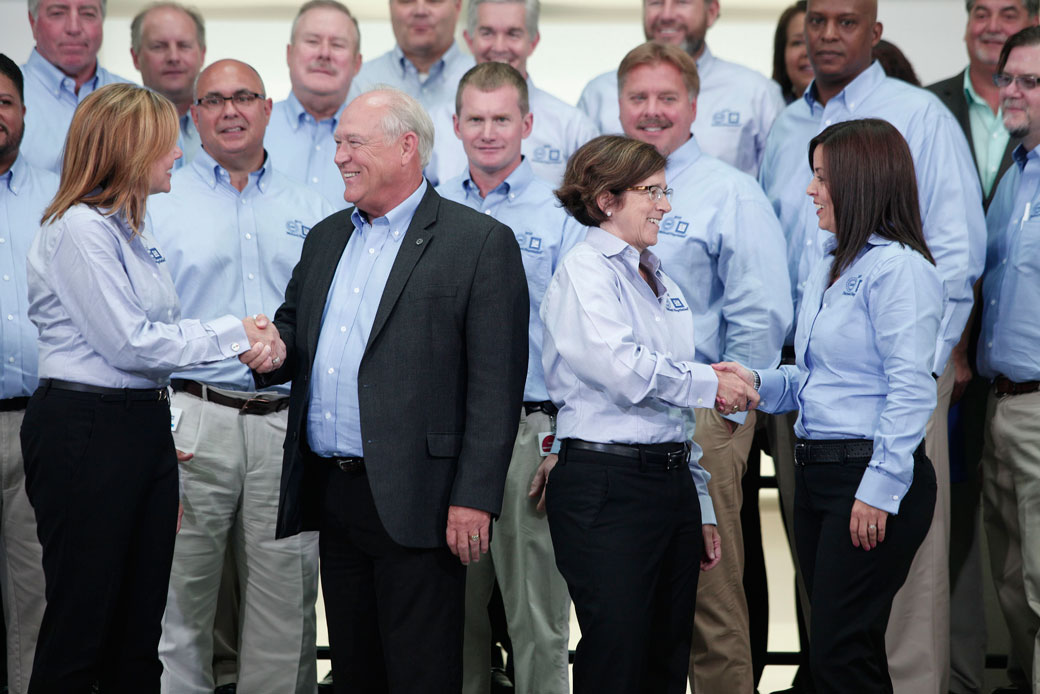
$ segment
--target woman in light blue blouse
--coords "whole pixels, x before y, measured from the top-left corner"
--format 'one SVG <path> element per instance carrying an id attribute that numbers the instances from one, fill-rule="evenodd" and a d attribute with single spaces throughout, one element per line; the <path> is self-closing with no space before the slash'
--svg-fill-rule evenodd
<path id="1" fill-rule="evenodd" d="M 171 102 L 149 90 L 121 83 L 99 88 L 78 106 L 68 132 L 59 192 L 48 208 L 28 256 L 29 316 L 39 330 L 39 386 L 28 404 L 21 431 L 28 495 L 34 508 L 42 547 L 47 601 L 28 690 L 34 694 L 77 694 L 91 692 L 158 692 L 161 667 L 157 652 L 177 526 L 178 482 L 167 384 L 174 369 L 239 356 L 253 368 L 269 370 L 285 353 L 272 326 L 261 332 L 258 320 L 224 316 L 210 321 L 180 320 L 177 297 L 161 251 L 145 226 L 145 204 L 148 194 L 170 191 L 170 172 L 177 157 L 177 117 Z"/>
<path id="2" fill-rule="evenodd" d="M 796 551 L 809 590 L 811 609 L 811 666 L 818 693 L 891 692 L 884 638 L 893 598 L 907 576 L 913 557 L 929 529 L 936 497 L 934 469 L 924 453 L 924 428 L 936 404 L 936 387 L 931 371 L 944 303 L 942 283 L 923 237 L 913 161 L 907 145 L 895 127 L 882 120 L 857 120 L 832 125 L 811 141 L 808 154 L 814 177 L 807 191 L 815 203 L 820 228 L 834 234 L 831 251 L 813 270 L 799 311 L 795 342 L 797 365 L 757 373 L 729 362 L 716 368 L 738 373 L 760 391 L 760 408 L 770 413 L 800 409 L 797 424 L 795 522 Z"/>

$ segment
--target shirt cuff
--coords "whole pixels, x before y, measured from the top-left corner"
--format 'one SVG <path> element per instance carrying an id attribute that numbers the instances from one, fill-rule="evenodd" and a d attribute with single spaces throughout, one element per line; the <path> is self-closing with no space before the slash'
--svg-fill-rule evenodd
<path id="1" fill-rule="evenodd" d="M 872 460 L 864 472 L 859 486 L 854 497 L 863 502 L 892 514 L 898 514 L 899 507 L 910 485 L 889 475 L 881 469 L 878 461 Z"/>
<path id="2" fill-rule="evenodd" d="M 758 393 L 760 397 L 760 401 L 758 409 L 768 412 L 774 412 L 777 405 L 783 394 L 786 383 L 786 379 L 781 369 L 758 370 L 761 381 Z"/>
<path id="3" fill-rule="evenodd" d="M 239 356 L 250 349 L 250 344 L 241 320 L 231 315 L 226 315 L 204 323 L 206 330 L 212 334 L 216 340 L 221 354 L 226 358 Z"/>
<path id="4" fill-rule="evenodd" d="M 711 497 L 707 494 L 698 494 L 699 498 L 701 513 L 701 524 L 717 525 L 716 517 Z"/>
<path id="5" fill-rule="evenodd" d="M 744 424 L 746 420 L 747 416 L 747 412 L 738 412 L 733 414 L 723 414 L 723 418 L 733 422 L 739 426 Z"/>

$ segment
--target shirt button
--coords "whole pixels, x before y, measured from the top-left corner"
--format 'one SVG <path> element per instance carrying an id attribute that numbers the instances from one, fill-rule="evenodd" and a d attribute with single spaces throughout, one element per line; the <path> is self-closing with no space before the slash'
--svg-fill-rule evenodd
<path id="1" fill-rule="evenodd" d="M 240 199 L 241 204 L 246 204 L 246 200 L 243 198 L 244 199 Z"/>
<path id="2" fill-rule="evenodd" d="M 315 151 L 321 151 L 321 147 L 320 145 L 316 145 L 315 147 Z"/>
<path id="3" fill-rule="evenodd" d="M 489 208 L 488 210 L 485 210 L 485 214 L 490 215 L 492 214 L 492 212 Z"/>
<path id="4" fill-rule="evenodd" d="M 329 367 L 331 368 L 328 368 L 327 373 L 330 375 L 334 374 L 335 370 L 333 367 Z"/>
<path id="5" fill-rule="evenodd" d="M 153 278 L 158 279 L 158 277 L 159 277 L 157 273 L 151 273 L 153 274 Z"/>
<path id="6" fill-rule="evenodd" d="M 832 125 L 832 121 L 831 119 L 827 119 L 824 124 L 828 126 Z"/>
<path id="7" fill-rule="evenodd" d="M 10 362 L 8 363 L 13 363 L 15 362 L 15 358 L 13 357 L 9 357 L 8 361 Z"/>
<path id="8" fill-rule="evenodd" d="M 239 351 L 240 347 L 239 343 L 235 342 L 230 345 L 231 351 L 235 352 Z"/>
<path id="9" fill-rule="evenodd" d="M 374 248 L 370 248 L 369 251 L 370 254 L 374 254 L 375 253 L 375 249 Z"/>
<path id="10" fill-rule="evenodd" d="M 393 231 L 393 235 L 394 237 L 398 237 L 400 233 L 399 231 Z"/>
<path id="11" fill-rule="evenodd" d="M 990 341 L 986 343 L 988 348 L 992 348 L 993 347 L 993 343 L 994 342 Z"/>
<path id="12" fill-rule="evenodd" d="M 3 280 L 5 281 L 9 281 L 10 279 L 9 275 L 5 274 L 3 276 Z"/>
<path id="13" fill-rule="evenodd" d="M 1 237 L 0 238 L 0 244 L 6 243 L 5 242 L 5 238 Z"/>
<path id="14" fill-rule="evenodd" d="M 997 303 L 995 299 L 991 299 L 990 305 L 996 305 L 996 303 Z"/>
<path id="15" fill-rule="evenodd" d="M 360 292 L 360 289 L 357 287 L 355 287 L 353 291 L 356 295 L 357 294 Z"/>
<path id="16" fill-rule="evenodd" d="M 1007 262 L 1007 258 L 1003 258 L 1001 262 L 1002 264 L 1006 264 Z"/>
<path id="17" fill-rule="evenodd" d="M 249 273 L 247 276 L 249 280 L 250 279 L 251 280 L 255 278 L 255 276 L 253 273 Z"/>
<path id="18" fill-rule="evenodd" d="M 698 398 L 697 400 L 697 404 L 703 404 L 703 400 L 702 398 Z"/>
<path id="19" fill-rule="evenodd" d="M 8 314 L 7 316 L 7 320 L 12 321 L 13 321 L 14 318 L 13 314 Z"/>
<path id="20" fill-rule="evenodd" d="M 822 308 L 826 309 L 828 306 L 828 305 L 825 301 L 822 305 Z"/>
<path id="21" fill-rule="evenodd" d="M 340 329 L 341 333 L 345 333 L 347 331 L 347 327 L 345 326 L 340 326 Z"/>
<path id="22" fill-rule="evenodd" d="M 251 233 L 246 233 L 245 236 L 246 239 L 248 240 L 252 238 L 252 237 Z"/>
<path id="23" fill-rule="evenodd" d="M 318 183 L 319 179 L 316 177 L 312 177 L 312 183 Z"/>
<path id="24" fill-rule="evenodd" d="M 894 500 L 899 500 L 900 497 L 897 495 L 893 495 L 892 498 Z"/>
<path id="25" fill-rule="evenodd" d="M 660 322 L 661 321 L 661 317 L 659 316 L 655 316 L 655 320 L 656 322 Z"/>
<path id="26" fill-rule="evenodd" d="M 515 199 L 516 195 L 514 193 L 510 193 L 508 197 L 511 200 Z"/>
<path id="27" fill-rule="evenodd" d="M 330 420 L 332 416 L 330 412 L 326 412 L 324 416 L 326 420 Z"/>

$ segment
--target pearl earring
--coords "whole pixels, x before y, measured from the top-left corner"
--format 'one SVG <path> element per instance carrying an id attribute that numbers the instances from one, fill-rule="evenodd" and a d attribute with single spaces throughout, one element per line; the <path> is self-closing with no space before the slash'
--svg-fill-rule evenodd
<path id="1" fill-rule="evenodd" d="M 606 216 L 610 217 L 612 215 L 612 211 L 606 211 Z"/>

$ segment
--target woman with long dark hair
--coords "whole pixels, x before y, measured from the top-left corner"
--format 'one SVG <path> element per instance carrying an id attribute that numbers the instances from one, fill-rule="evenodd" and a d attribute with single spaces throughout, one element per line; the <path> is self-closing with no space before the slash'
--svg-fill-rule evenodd
<path id="1" fill-rule="evenodd" d="M 795 338 L 796 364 L 758 373 L 728 362 L 716 368 L 737 372 L 760 391 L 760 408 L 768 412 L 801 411 L 797 422 L 795 522 L 796 550 L 811 600 L 811 668 L 818 693 L 892 692 L 885 649 L 885 632 L 894 596 L 905 580 L 914 556 L 930 526 L 936 495 L 935 473 L 924 452 L 924 428 L 936 404 L 936 389 L 931 370 L 944 302 L 942 284 L 922 233 L 916 178 L 909 148 L 899 132 L 884 120 L 845 121 L 828 128 L 810 142 L 809 155 L 813 178 L 807 191 L 816 205 L 820 228 L 834 233 L 831 251 L 813 270 L 800 307 Z"/>
<path id="2" fill-rule="evenodd" d="M 784 10 L 779 19 L 774 37 L 773 66 L 772 79 L 779 84 L 785 101 L 789 103 L 801 97 L 813 78 L 813 70 L 808 58 L 805 38 L 804 23 L 807 6 L 806 0 L 799 0 Z"/>

